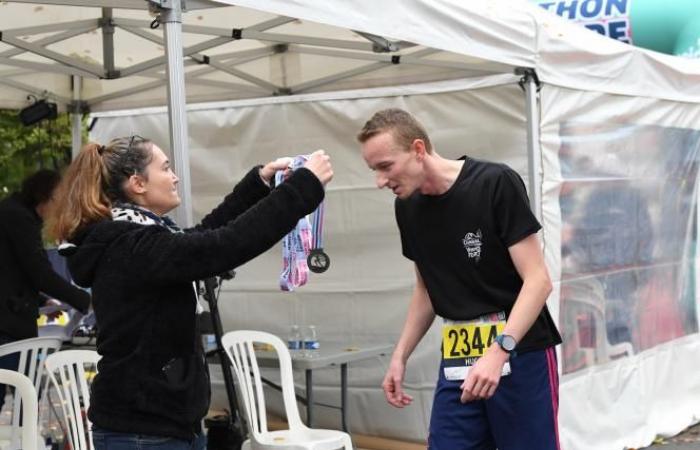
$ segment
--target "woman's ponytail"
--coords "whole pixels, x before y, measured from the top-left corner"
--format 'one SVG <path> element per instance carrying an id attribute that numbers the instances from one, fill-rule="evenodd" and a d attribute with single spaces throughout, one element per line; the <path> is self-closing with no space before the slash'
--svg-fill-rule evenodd
<path id="1" fill-rule="evenodd" d="M 85 145 L 65 173 L 56 191 L 55 199 L 49 218 L 46 231 L 48 237 L 59 241 L 70 240 L 81 227 L 90 223 L 111 217 L 111 202 L 105 192 L 105 188 L 108 184 L 108 172 L 104 162 L 105 147 L 93 142 Z"/>
<path id="2" fill-rule="evenodd" d="M 60 241 L 71 240 L 81 228 L 91 223 L 110 217 L 112 202 L 117 201 L 127 202 L 131 201 L 125 191 L 125 187 L 130 177 L 138 174 L 147 178 L 146 168 L 153 158 L 153 145 L 151 141 L 136 135 L 112 139 L 106 146 L 93 142 L 84 146 L 75 160 L 70 165 L 57 189 L 55 202 L 48 221 L 46 231 L 47 237 Z"/>

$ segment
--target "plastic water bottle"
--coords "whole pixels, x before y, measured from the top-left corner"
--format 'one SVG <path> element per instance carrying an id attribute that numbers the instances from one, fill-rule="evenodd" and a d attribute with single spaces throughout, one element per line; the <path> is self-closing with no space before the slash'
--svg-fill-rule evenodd
<path id="1" fill-rule="evenodd" d="M 303 342 L 304 356 L 309 357 L 313 357 L 316 353 L 320 347 L 317 335 L 316 328 L 314 325 L 309 325 L 305 330 L 303 337 Z"/>
<path id="2" fill-rule="evenodd" d="M 300 350 L 302 347 L 302 339 L 299 327 L 298 325 L 292 325 L 290 331 L 288 338 L 288 348 L 291 350 Z"/>
<path id="3" fill-rule="evenodd" d="M 206 352 L 216 348 L 216 342 L 215 335 L 213 334 L 202 334 L 202 342 L 204 351 Z"/>

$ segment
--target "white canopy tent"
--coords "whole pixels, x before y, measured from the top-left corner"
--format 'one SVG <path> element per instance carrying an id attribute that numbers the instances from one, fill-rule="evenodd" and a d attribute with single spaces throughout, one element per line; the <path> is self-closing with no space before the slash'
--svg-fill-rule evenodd
<path id="1" fill-rule="evenodd" d="M 579 126 L 575 132 L 565 132 L 562 123 L 578 118 L 584 121 L 698 129 L 700 94 L 700 61 L 674 58 L 626 46 L 570 24 L 526 2 L 392 1 L 315 2 L 311 1 L 251 1 L 187 2 L 180 33 L 178 4 L 171 2 L 54 0 L 0 2 L 0 107 L 22 107 L 27 93 L 50 98 L 68 110 L 110 111 L 129 108 L 126 114 L 103 113 L 97 137 L 112 136 L 117 130 L 155 136 L 164 116 L 161 110 L 132 110 L 169 104 L 171 152 L 180 177 L 184 206 L 180 221 L 191 224 L 189 162 L 187 121 L 238 124 L 246 117 L 272 116 L 272 122 L 254 119 L 254 131 L 266 126 L 279 127 L 290 118 L 278 111 L 303 112 L 306 103 L 317 102 L 321 111 L 332 110 L 354 126 L 366 116 L 368 110 L 398 101 L 400 105 L 423 105 L 430 117 L 452 98 L 465 98 L 457 110 L 493 109 L 488 117 L 512 129 L 487 128 L 490 139 L 518 127 L 528 132 L 521 138 L 506 139 L 510 151 L 519 146 L 525 160 L 514 164 L 527 180 L 534 207 L 544 222 L 547 261 L 556 281 L 563 286 L 562 233 L 564 214 L 559 209 L 559 192 L 565 182 L 559 156 L 565 143 L 604 140 L 609 133 Z M 562 438 L 567 448 L 611 448 L 648 443 L 656 432 L 672 432 L 698 419 L 698 382 L 688 381 L 681 370 L 658 377 L 654 367 L 663 360 L 685 367 L 700 348 L 697 332 L 684 337 L 683 345 L 655 347 L 618 363 L 595 364 L 569 378 L 562 387 Z M 149 5 L 159 12 L 166 36 L 150 29 L 151 19 L 143 12 Z M 650 396 L 644 406 L 655 410 L 625 415 L 639 392 Z M 234 102 L 198 107 L 203 116 L 185 112 L 185 83 L 187 103 L 230 100 Z M 401 434 L 395 427 L 369 419 L 366 431 Z M 654 399 L 660 389 L 649 380 L 668 385 L 668 399 L 679 402 L 674 407 Z M 586 394 L 601 383 L 611 389 L 592 401 Z M 558 292 L 549 302 L 555 316 L 561 317 Z M 394 244 L 381 257 L 391 261 L 399 256 Z M 688 250 L 695 235 L 689 231 L 682 237 Z M 349 134 L 340 147 L 351 145 L 352 130 L 334 129 Z M 526 93 L 522 98 L 516 85 L 521 75 Z M 460 116 L 451 118 L 451 127 L 460 127 Z M 622 394 L 631 396 L 619 405 L 614 400 Z M 400 288 L 390 293 L 398 298 L 406 293 Z M 581 422 L 577 411 L 586 411 L 586 423 Z M 202 173 L 212 177 L 211 161 Z M 544 85 L 541 96 L 537 94 L 538 78 Z M 357 403 L 366 407 L 376 403 L 376 399 Z M 301 129 L 311 133 L 313 119 Z M 228 170 L 240 175 L 240 167 L 227 166 Z M 413 419 L 420 430 L 427 420 Z M 453 137 L 451 141 L 457 148 L 465 143 Z M 341 289 L 352 293 L 353 287 L 340 283 Z M 403 434 L 420 439 L 421 431 Z M 355 98 L 390 100 L 355 102 Z M 508 105 L 501 112 L 493 103 Z M 443 125 L 431 122 L 431 131 Z M 207 148 L 206 139 L 197 148 Z"/>
<path id="2" fill-rule="evenodd" d="M 554 17 L 530 4 L 516 0 L 464 5 L 459 2 L 356 1 L 340 7 L 334 3 L 271 1 L 262 2 L 198 0 L 180 3 L 172 0 L 87 1 L 73 0 L 22 0 L 1 3 L 0 88 L 4 107 L 18 108 L 27 104 L 26 94 L 52 99 L 68 110 L 98 111 L 170 104 L 173 159 L 181 174 L 183 203 L 179 218 L 191 224 L 190 185 L 186 156 L 187 128 L 184 124 L 184 80 L 188 80 L 188 103 L 328 91 L 358 87 L 396 85 L 535 69 L 539 79 L 556 85 L 628 95 L 646 95 L 653 90 L 659 98 L 689 101 L 700 97 L 699 64 L 636 49 L 597 36 Z M 143 19 L 143 9 L 149 9 L 165 27 L 165 39 L 150 30 L 156 22 Z M 529 172 L 536 187 L 537 177 L 537 146 L 531 145 L 532 160 Z M 182 46 L 187 62 L 183 70 L 180 52 L 171 51 Z M 537 189 L 531 189 L 536 210 L 539 204 Z M 182 17 L 180 10 L 183 5 L 192 12 Z M 530 95 L 529 106 L 536 107 L 535 95 Z M 218 9 L 222 4 L 239 5 L 235 8 Z M 103 39 L 94 39 L 100 31 Z"/>

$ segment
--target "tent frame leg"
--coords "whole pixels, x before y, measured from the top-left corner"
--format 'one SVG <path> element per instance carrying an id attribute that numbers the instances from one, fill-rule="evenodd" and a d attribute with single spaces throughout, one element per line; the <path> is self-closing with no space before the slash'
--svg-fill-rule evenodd
<path id="1" fill-rule="evenodd" d="M 150 5 L 159 13 L 159 22 L 163 25 L 167 60 L 167 91 L 170 145 L 173 167 L 179 177 L 178 190 L 181 199 L 181 203 L 175 214 L 177 223 L 185 227 L 191 227 L 193 223 L 191 192 L 191 183 L 188 144 L 188 129 L 186 105 L 182 31 L 182 5 L 179 0 L 164 2 L 155 2 L 151 1 Z"/>
<path id="2" fill-rule="evenodd" d="M 82 146 L 82 119 L 83 107 L 84 105 L 82 101 L 82 76 L 73 75 L 72 78 L 73 102 L 70 106 L 71 120 L 72 152 L 72 159 L 75 159 L 78 155 Z"/>
<path id="3" fill-rule="evenodd" d="M 525 92 L 526 102 L 527 151 L 528 155 L 528 187 L 531 204 L 531 209 L 539 221 L 542 222 L 542 156 L 539 127 L 540 123 L 539 93 L 541 84 L 534 69 L 524 68 L 519 68 L 514 72 L 522 77 L 519 83 Z"/>

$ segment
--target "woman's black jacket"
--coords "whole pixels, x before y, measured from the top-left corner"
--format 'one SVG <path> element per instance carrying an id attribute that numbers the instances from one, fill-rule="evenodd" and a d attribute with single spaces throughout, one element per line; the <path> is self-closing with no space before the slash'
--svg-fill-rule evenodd
<path id="1" fill-rule="evenodd" d="M 200 422 L 207 412 L 210 392 L 209 382 L 196 325 L 196 302 L 193 281 L 216 275 L 246 263 L 271 247 L 293 228 L 299 219 L 315 210 L 324 197 L 324 188 L 313 173 L 303 168 L 298 170 L 283 184 L 271 190 L 261 180 L 255 167 L 199 225 L 182 233 L 174 233 L 160 225 L 141 225 L 130 222 L 106 220 L 84 227 L 72 241 L 78 248 L 69 258 L 69 267 L 78 284 L 91 287 L 98 328 L 97 348 L 102 357 L 92 387 L 88 417 L 98 427 L 112 431 L 190 439 L 200 430 Z"/>

